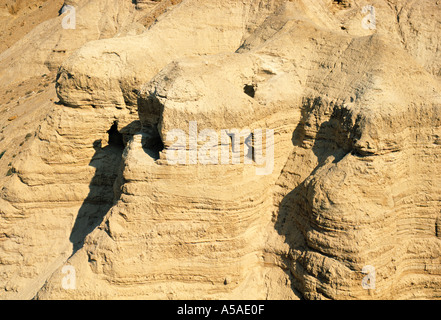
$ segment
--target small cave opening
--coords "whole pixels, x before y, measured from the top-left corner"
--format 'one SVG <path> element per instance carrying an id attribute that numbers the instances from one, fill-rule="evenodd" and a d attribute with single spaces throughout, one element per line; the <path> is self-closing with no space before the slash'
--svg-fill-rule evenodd
<path id="1" fill-rule="evenodd" d="M 345 8 L 351 7 L 351 1 L 349 0 L 333 0 L 333 3 L 338 6 Z"/>
<path id="2" fill-rule="evenodd" d="M 114 146 L 120 148 L 124 148 L 123 134 L 119 132 L 118 127 L 118 121 L 114 121 L 110 129 L 107 131 L 108 135 L 108 143 L 110 146 Z"/>
<path id="3" fill-rule="evenodd" d="M 244 91 L 244 93 L 253 98 L 255 97 L 255 86 L 253 85 L 247 85 L 249 84 L 245 85 L 243 89 Z"/>
<path id="4" fill-rule="evenodd" d="M 144 127 L 142 131 L 143 131 L 144 135 L 143 134 L 142 142 L 143 150 L 154 159 L 157 160 L 160 158 L 160 152 L 164 150 L 165 147 L 161 138 L 157 125 L 152 125 L 154 126 L 148 126 Z"/>

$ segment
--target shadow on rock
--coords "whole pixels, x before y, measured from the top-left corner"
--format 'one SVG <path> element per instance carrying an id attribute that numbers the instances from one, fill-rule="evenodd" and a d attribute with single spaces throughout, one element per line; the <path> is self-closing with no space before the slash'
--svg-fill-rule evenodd
<path id="1" fill-rule="evenodd" d="M 308 233 L 314 230 L 311 222 L 312 202 L 313 193 L 310 188 L 305 179 L 309 176 L 313 175 L 322 167 L 328 163 L 338 163 L 349 151 L 347 141 L 344 139 L 345 135 L 341 128 L 340 123 L 333 114 L 328 121 L 324 121 L 321 125 L 314 137 L 310 136 L 305 128 L 305 121 L 300 121 L 293 133 L 292 139 L 293 145 L 300 148 L 311 149 L 317 159 L 317 165 L 311 169 L 311 172 L 300 181 L 298 177 L 294 179 L 283 179 L 286 181 L 293 181 L 292 190 L 284 195 L 279 204 L 279 209 L 275 225 L 276 231 L 283 237 L 290 248 L 290 256 L 282 257 L 291 273 L 292 285 L 294 292 L 299 292 L 303 298 L 309 298 L 306 287 L 306 278 L 308 274 L 304 266 L 309 265 L 305 260 L 305 253 L 311 250 L 316 251 L 320 249 L 316 248 L 312 249 L 308 244 Z M 292 175 L 288 170 L 281 175 Z M 294 153 L 291 157 L 295 157 Z"/>

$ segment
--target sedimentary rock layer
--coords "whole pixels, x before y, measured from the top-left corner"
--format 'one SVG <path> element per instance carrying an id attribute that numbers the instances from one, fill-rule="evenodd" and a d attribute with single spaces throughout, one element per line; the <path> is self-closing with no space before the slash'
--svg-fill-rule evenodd
<path id="1" fill-rule="evenodd" d="M 364 1 L 181 1 L 165 11 L 146 31 L 139 35 L 89 42 L 68 58 L 58 70 L 56 89 L 60 102 L 46 104 L 47 116 L 18 156 L 11 163 L 11 174 L 4 179 L 0 202 L 4 235 L 1 239 L 2 275 L 7 280 L 2 297 L 85 299 L 143 298 L 176 299 L 200 298 L 295 299 L 384 299 L 439 298 L 441 285 L 441 180 L 439 159 L 441 130 L 441 84 L 439 78 L 438 24 L 441 6 L 425 0 L 413 5 L 407 1 L 375 1 L 376 28 L 364 28 Z M 202 134 L 207 128 L 218 138 L 209 142 L 221 160 L 221 149 L 230 142 L 222 140 L 223 130 L 264 130 L 262 150 L 268 162 L 246 161 L 246 142 L 241 139 L 239 164 L 191 162 L 195 150 L 208 145 Z M 169 132 L 182 132 L 185 138 L 182 163 L 169 163 L 168 152 L 176 144 Z M 63 264 L 75 267 L 76 290 L 63 289 Z M 375 268 L 375 288 L 362 286 L 366 265 Z M 260 169 L 267 164 L 270 170 L 263 175 Z M 251 146 L 258 147 L 255 133 Z"/>

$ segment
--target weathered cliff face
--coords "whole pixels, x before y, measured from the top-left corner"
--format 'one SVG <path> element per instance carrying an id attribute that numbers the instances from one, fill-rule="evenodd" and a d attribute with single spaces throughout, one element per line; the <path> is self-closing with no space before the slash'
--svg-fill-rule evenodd
<path id="1" fill-rule="evenodd" d="M 57 72 L 61 63 L 78 48 L 87 43 L 94 40 L 111 38 L 142 33 L 149 26 L 145 21 L 156 8 L 152 5 L 145 7 L 139 8 L 131 0 L 104 0 L 96 1 L 78 0 L 60 1 L 54 2 L 34 1 L 25 5 L 25 1 L 19 1 L 11 7 L 23 8 L 18 12 L 5 18 L 4 26 L 5 37 L 14 37 L 15 32 L 22 33 L 21 28 L 29 31 L 24 35 L 12 46 L 0 54 L 0 81 L 2 85 L 22 81 L 34 76 L 39 76 L 53 72 Z M 166 8 L 170 6 L 172 1 L 164 1 L 162 6 Z M 75 11 L 69 9 L 73 7 Z M 32 24 L 32 28 L 27 27 Z"/>
<path id="2" fill-rule="evenodd" d="M 235 1 L 183 1 L 131 4 L 151 13 L 137 22 L 147 29 L 140 34 L 88 42 L 62 63 L 57 74 L 56 93 L 51 87 L 13 107 L 24 114 L 8 124 L 0 141 L 0 151 L 19 141 L 7 136 L 27 120 L 26 106 L 37 105 L 34 132 L 15 152 L 6 152 L 0 162 L 1 169 L 9 162 L 9 176 L 1 178 L 0 219 L 1 231 L 0 246 L 2 298 L 75 299 L 151 298 L 156 299 L 242 298 L 253 299 L 370 299 L 439 298 L 441 285 L 441 177 L 440 168 L 441 102 L 439 32 L 441 6 L 425 0 L 415 5 L 407 1 Z M 252 132 L 251 152 L 261 147 L 264 162 L 252 156 L 247 160 L 247 141 L 240 140 L 237 164 L 232 163 L 236 153 L 224 131 L 234 129 Z M 63 265 L 75 267 L 76 290 L 63 289 Z M 366 290 L 362 283 L 364 266 L 375 267 L 375 289 Z M 375 29 L 361 9 L 368 4 L 375 8 Z M 177 163 L 169 162 L 172 148 L 182 156 Z M 177 146 L 175 132 L 182 133 L 185 140 Z M 202 161 L 212 149 L 215 161 Z M 10 115 L 12 104 L 5 105 L 4 115 Z M 128 30 L 139 30 L 133 23 Z M 229 163 L 221 162 L 226 153 Z"/>

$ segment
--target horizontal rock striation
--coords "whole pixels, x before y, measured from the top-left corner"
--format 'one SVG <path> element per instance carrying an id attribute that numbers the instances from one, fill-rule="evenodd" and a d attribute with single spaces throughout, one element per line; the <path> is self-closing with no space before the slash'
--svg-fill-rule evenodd
<path id="1" fill-rule="evenodd" d="M 441 180 L 439 159 L 441 130 L 441 85 L 438 72 L 439 52 L 435 44 L 440 32 L 423 31 L 439 24 L 439 19 L 427 12 L 440 12 L 440 6 L 424 0 L 412 7 L 407 1 L 376 1 L 376 29 L 363 29 L 362 1 L 197 1 L 185 0 L 166 10 L 150 28 L 140 35 L 89 42 L 66 60 L 58 71 L 56 90 L 61 103 L 48 105 L 49 111 L 29 146 L 13 162 L 13 174 L 6 179 L 1 194 L 1 224 L 7 227 L 1 245 L 3 278 L 8 280 L 3 297 L 34 297 L 38 299 L 225 299 L 433 299 L 441 296 Z M 224 131 L 234 129 L 255 134 L 239 140 L 238 164 L 232 163 L 234 149 Z M 76 290 L 63 289 L 63 264 L 75 267 Z M 222 160 L 222 150 L 227 150 L 229 163 L 200 161 L 213 149 L 216 160 Z M 261 148 L 266 164 L 246 154 L 246 145 L 254 152 Z M 169 162 L 172 148 L 181 152 L 180 163 Z M 186 141 L 176 144 L 176 132 L 182 134 Z M 216 136 L 210 141 L 202 134 L 208 130 Z M 255 132 L 263 131 L 261 146 Z M 366 276 L 372 280 L 366 288 Z"/>

